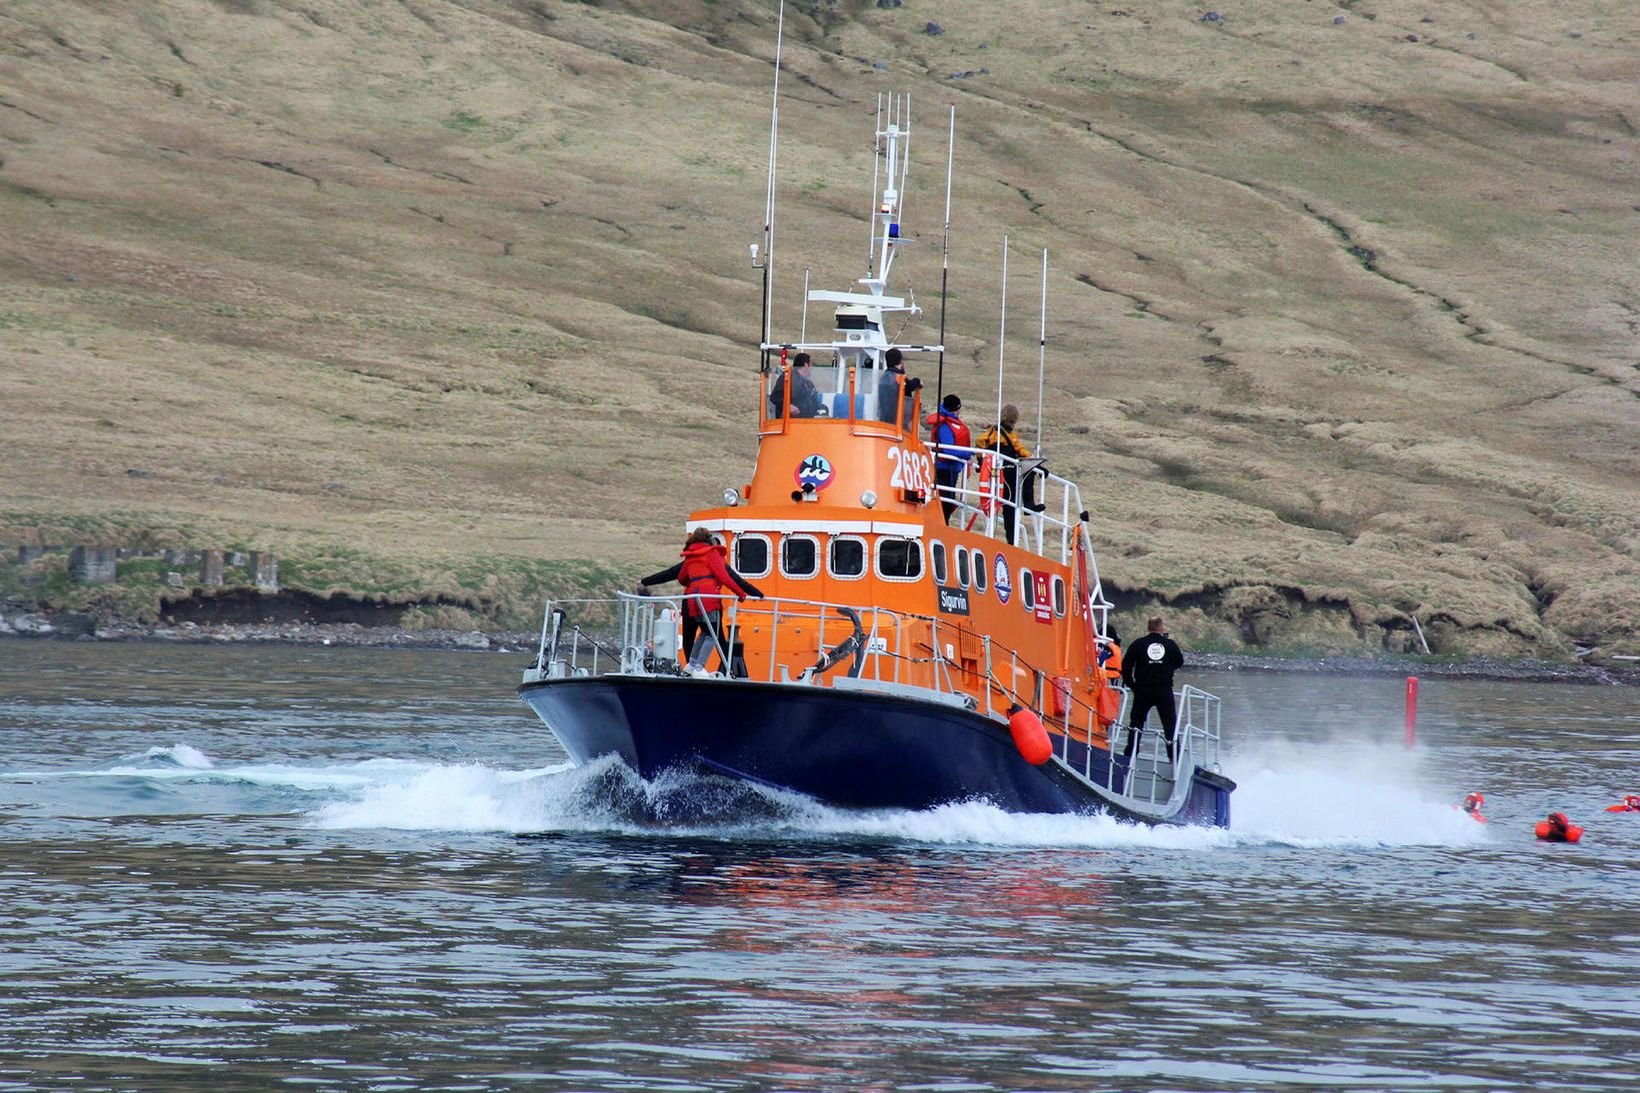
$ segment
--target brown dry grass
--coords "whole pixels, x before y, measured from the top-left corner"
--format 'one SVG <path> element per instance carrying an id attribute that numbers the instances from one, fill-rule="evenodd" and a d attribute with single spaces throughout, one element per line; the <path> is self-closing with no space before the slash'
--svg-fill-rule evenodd
<path id="1" fill-rule="evenodd" d="M 1486 0 L 1239 4 L 1211 23 L 1195 3 L 907 2 L 897 10 L 823 0 L 789 11 L 777 319 L 795 329 L 801 269 L 833 287 L 857 273 L 874 93 L 908 88 L 919 108 L 909 225 L 927 244 L 901 267 L 924 304 L 936 297 L 944 103 L 958 104 L 959 148 L 948 384 L 981 405 L 994 389 L 998 248 L 1013 234 L 1010 397 L 1034 406 L 1036 260 L 1051 248 L 1048 455 L 1098 498 L 1096 536 L 1107 580 L 1172 597 L 1248 586 L 1218 617 L 1247 619 L 1265 585 L 1302 600 L 1346 602 L 1359 633 L 1419 611 L 1451 649 L 1560 653 L 1574 640 L 1640 653 L 1640 372 L 1637 368 L 1640 15 L 1632 4 Z M 758 285 L 744 258 L 761 222 L 773 7 L 764 2 L 574 3 L 557 0 L 185 0 L 165 5 L 15 0 L 0 11 L 0 542 L 91 527 L 225 536 L 288 554 L 343 545 L 437 574 L 473 555 L 644 563 L 668 557 L 681 516 L 747 475 Z M 1336 619 L 1288 641 L 1338 644 Z"/>

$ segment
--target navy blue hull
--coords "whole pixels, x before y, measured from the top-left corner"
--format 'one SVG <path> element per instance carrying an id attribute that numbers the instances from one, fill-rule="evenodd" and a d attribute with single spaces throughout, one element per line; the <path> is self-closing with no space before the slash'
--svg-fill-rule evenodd
<path id="1" fill-rule="evenodd" d="M 956 801 L 984 799 L 1009 812 L 1110 813 L 1145 822 L 1229 826 L 1230 780 L 1197 768 L 1187 797 L 1177 812 L 1161 818 L 1131 812 L 1051 763 L 1033 767 L 1020 756 L 1006 727 L 976 713 L 899 697 L 813 687 L 660 677 L 605 676 L 528 682 L 518 692 L 579 764 L 613 753 L 648 780 L 669 769 L 695 765 L 735 778 L 798 792 L 835 806 L 918 810 Z M 1073 743 L 1069 761 L 1079 771 L 1090 758 L 1093 781 L 1107 780 L 1109 752 Z"/>

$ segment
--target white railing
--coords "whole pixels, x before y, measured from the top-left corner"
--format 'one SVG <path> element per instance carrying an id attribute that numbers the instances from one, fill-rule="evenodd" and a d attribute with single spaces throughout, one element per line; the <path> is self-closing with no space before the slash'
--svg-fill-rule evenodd
<path id="1" fill-rule="evenodd" d="M 731 605 L 717 651 L 722 677 L 733 680 L 873 690 L 962 706 L 1004 723 L 1013 704 L 1040 711 L 1049 703 L 1055 675 L 1033 664 L 1008 647 L 936 617 L 874 607 L 777 597 Z M 522 676 L 525 683 L 608 673 L 642 676 L 679 675 L 680 629 L 684 597 L 619 594 L 613 598 L 547 601 L 537 658 Z M 1131 696 L 1121 685 L 1112 685 L 1122 701 L 1114 721 L 1105 729 L 1110 759 L 1103 781 L 1096 776 L 1092 741 L 1102 733 L 1096 709 L 1073 692 L 1066 695 L 1063 732 L 1051 733 L 1057 763 L 1067 771 L 1118 796 L 1160 808 L 1188 790 L 1188 777 L 1181 784 L 1173 774 L 1199 766 L 1219 770 L 1221 744 L 1220 699 L 1188 684 L 1178 693 L 1177 762 L 1168 756 L 1162 731 L 1147 729 L 1131 762 L 1117 764 L 1126 747 Z M 782 633 L 801 625 L 814 626 L 816 663 L 793 676 L 779 652 Z M 620 612 L 618 649 L 612 649 L 568 620 L 568 611 Z M 738 654 L 743 632 L 768 624 L 767 664 L 754 677 Z M 966 670 L 953 652 L 965 633 L 980 642 L 982 665 Z M 952 676 L 967 670 L 981 677 L 982 698 L 958 686 Z M 827 635 L 849 630 L 828 647 Z M 1030 694 L 1017 689 L 1019 680 L 1029 680 Z"/>
<path id="2" fill-rule="evenodd" d="M 1083 511 L 1078 485 L 1050 471 L 1037 459 L 1020 460 L 992 448 L 929 444 L 936 460 L 942 455 L 964 457 L 964 468 L 955 486 L 945 488 L 945 493 L 958 505 L 952 519 L 955 525 L 994 538 L 1006 537 L 1006 509 L 1013 509 L 1015 516 L 1015 545 L 1064 563 L 1070 562 Z M 1028 508 L 1017 495 L 1025 494 L 1028 477 L 1036 479 L 1036 503 Z M 1004 497 L 1004 482 L 1012 469 L 1016 494 L 1013 498 Z M 991 457 L 990 475 L 982 474 L 983 459 Z"/>

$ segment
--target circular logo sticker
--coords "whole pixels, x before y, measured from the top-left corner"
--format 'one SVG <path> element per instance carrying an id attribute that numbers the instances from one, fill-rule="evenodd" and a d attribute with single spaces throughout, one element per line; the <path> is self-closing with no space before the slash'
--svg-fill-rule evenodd
<path id="1" fill-rule="evenodd" d="M 836 470 L 827 458 L 819 454 L 812 454 L 802 460 L 796 469 L 794 477 L 799 486 L 812 486 L 815 491 L 823 490 L 832 483 Z"/>
<path id="2" fill-rule="evenodd" d="M 1010 580 L 1009 568 L 1004 557 L 999 553 L 995 561 L 993 584 L 999 601 L 1004 604 L 1008 602 L 1012 588 Z"/>

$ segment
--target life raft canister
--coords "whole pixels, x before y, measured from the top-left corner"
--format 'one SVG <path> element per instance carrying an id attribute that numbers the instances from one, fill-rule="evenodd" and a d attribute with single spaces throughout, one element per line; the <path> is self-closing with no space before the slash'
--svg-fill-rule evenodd
<path id="1" fill-rule="evenodd" d="M 1480 810 L 1484 803 L 1484 796 L 1478 792 L 1472 792 L 1465 797 L 1462 807 L 1463 811 L 1479 822 L 1484 823 L 1488 822 Z"/>
<path id="2" fill-rule="evenodd" d="M 1096 692 L 1096 711 L 1101 727 L 1108 731 L 1115 722 L 1120 713 L 1121 699 L 1119 694 L 1109 685 L 1098 688 Z"/>
<path id="3" fill-rule="evenodd" d="M 1574 843 L 1580 840 L 1583 833 L 1583 827 L 1571 823 L 1565 813 L 1553 812 L 1543 821 L 1539 821 L 1535 827 L 1536 838 L 1546 841 Z"/>
<path id="4" fill-rule="evenodd" d="M 1052 692 L 1053 706 L 1055 716 L 1063 718 L 1069 713 L 1071 707 L 1072 681 L 1069 676 L 1059 675 L 1053 678 Z"/>
<path id="5" fill-rule="evenodd" d="M 1640 794 L 1631 794 L 1625 796 L 1622 802 L 1605 808 L 1609 812 L 1640 812 Z"/>
<path id="6" fill-rule="evenodd" d="M 1046 762 L 1054 753 L 1048 734 L 1037 715 L 1028 708 L 1015 705 L 1009 708 L 1009 726 L 1012 739 L 1021 755 L 1031 765 L 1040 765 Z"/>

